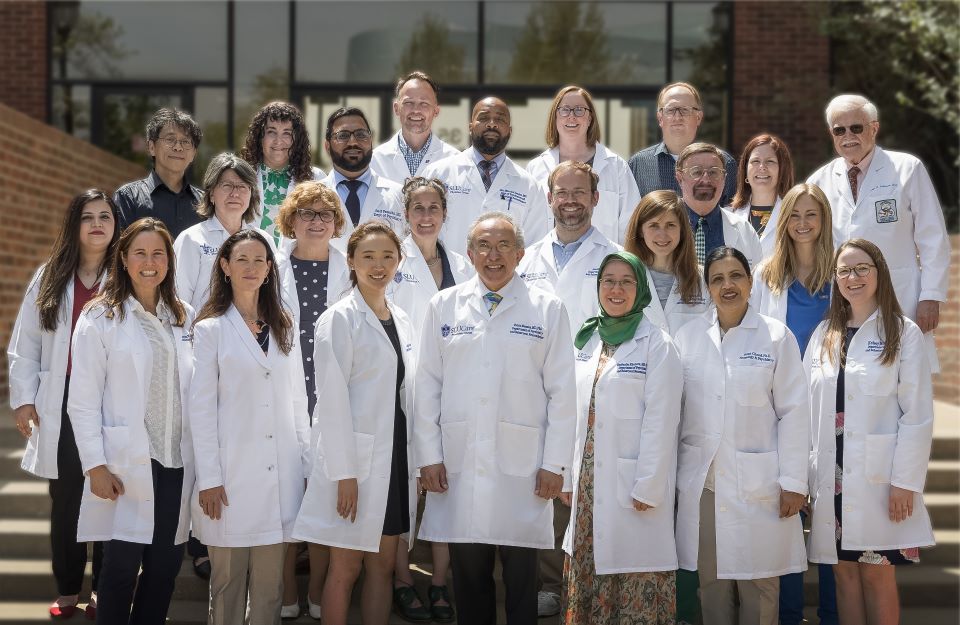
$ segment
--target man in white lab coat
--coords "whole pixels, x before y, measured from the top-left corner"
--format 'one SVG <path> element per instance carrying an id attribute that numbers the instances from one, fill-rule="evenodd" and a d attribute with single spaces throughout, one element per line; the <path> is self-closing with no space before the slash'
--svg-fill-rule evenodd
<path id="1" fill-rule="evenodd" d="M 833 214 L 833 233 L 835 247 L 852 238 L 865 238 L 880 248 L 889 267 L 895 292 L 905 315 L 914 320 L 925 334 L 932 372 L 939 372 L 932 332 L 938 327 L 940 306 L 947 296 L 950 247 L 943 212 L 927 170 L 921 161 L 911 154 L 884 150 L 875 144 L 880 125 L 876 106 L 863 96 L 846 94 L 835 97 L 826 107 L 826 118 L 838 157 L 815 171 L 806 181 L 819 186 L 829 199 Z"/>
<path id="2" fill-rule="evenodd" d="M 486 97 L 475 104 L 469 128 L 472 145 L 460 153 L 425 168 L 422 175 L 427 178 L 438 178 L 448 187 L 448 217 L 441 236 L 446 247 L 462 255 L 466 254 L 465 243 L 469 229 L 480 214 L 491 211 L 503 212 L 513 217 L 529 240 L 537 241 L 547 233 L 549 209 L 543 192 L 534 178 L 504 153 L 512 132 L 510 110 L 500 98 Z"/>
<path id="3" fill-rule="evenodd" d="M 459 150 L 443 141 L 432 132 L 432 125 L 441 110 L 438 101 L 438 85 L 430 76 L 421 71 L 415 71 L 397 79 L 393 111 L 402 129 L 374 150 L 370 168 L 377 174 L 402 185 L 408 177 L 415 176 L 430 164 L 444 158 L 458 154 Z"/>
<path id="4" fill-rule="evenodd" d="M 418 370 L 415 381 L 414 457 L 428 494 L 420 535 L 423 540 L 449 542 L 460 625 L 495 625 L 496 597 L 493 575 L 495 558 L 499 551 L 506 591 L 505 605 L 508 625 L 534 625 L 537 619 L 537 549 L 553 548 L 552 502 L 568 479 L 575 433 L 576 394 L 573 352 L 566 312 L 561 301 L 552 294 L 526 285 L 514 272 L 523 254 L 523 233 L 511 217 L 502 213 L 483 213 L 470 229 L 468 253 L 478 275 L 431 298 L 423 325 Z"/>

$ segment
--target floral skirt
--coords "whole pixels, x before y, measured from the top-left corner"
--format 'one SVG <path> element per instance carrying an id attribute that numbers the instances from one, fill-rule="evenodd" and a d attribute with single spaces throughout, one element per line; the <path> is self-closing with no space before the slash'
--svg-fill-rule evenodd
<path id="1" fill-rule="evenodd" d="M 676 609 L 676 587 L 675 572 L 624 573 L 600 575 L 596 574 L 593 552 L 593 499 L 594 434 L 592 426 L 588 427 L 576 504 L 576 524 L 573 542 L 573 557 L 566 557 L 564 568 L 565 595 L 563 601 L 563 622 L 567 625 L 674 625 Z"/>

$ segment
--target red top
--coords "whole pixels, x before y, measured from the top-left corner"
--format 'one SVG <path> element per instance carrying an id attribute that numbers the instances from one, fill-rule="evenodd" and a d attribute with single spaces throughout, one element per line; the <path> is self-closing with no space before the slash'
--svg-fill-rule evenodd
<path id="1" fill-rule="evenodd" d="M 85 305 L 96 295 L 99 290 L 99 281 L 94 284 L 90 289 L 86 288 L 78 276 L 74 277 L 73 304 L 71 322 L 71 339 L 78 319 Z M 68 361 L 66 375 L 70 377 L 72 369 L 72 340 L 68 353 Z"/>

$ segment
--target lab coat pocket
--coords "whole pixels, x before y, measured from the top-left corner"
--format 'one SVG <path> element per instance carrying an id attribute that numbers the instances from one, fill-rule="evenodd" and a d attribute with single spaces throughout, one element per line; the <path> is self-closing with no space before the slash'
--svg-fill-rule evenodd
<path id="1" fill-rule="evenodd" d="M 776 500 L 779 496 L 779 487 L 778 483 L 779 471 L 778 451 L 768 452 L 736 452 L 736 463 L 739 499 L 745 503 Z"/>
<path id="2" fill-rule="evenodd" d="M 617 458 L 617 483 L 616 492 L 617 500 L 621 507 L 631 509 L 633 508 L 633 500 L 632 493 L 636 479 L 636 469 L 637 461 L 634 459 Z"/>
<path id="3" fill-rule="evenodd" d="M 129 435 L 129 430 L 128 426 L 102 426 L 102 434 L 104 449 L 104 453 L 108 470 L 115 475 L 123 474 L 129 463 L 128 457 Z"/>
<path id="4" fill-rule="evenodd" d="M 897 434 L 875 434 L 866 436 L 865 451 L 865 459 L 866 463 L 865 474 L 868 482 L 875 484 L 889 484 L 891 480 L 893 460 L 897 441 Z"/>
<path id="5" fill-rule="evenodd" d="M 773 372 L 765 367 L 743 366 L 736 366 L 733 371 L 734 392 L 736 401 L 739 405 L 757 407 L 764 406 L 768 404 Z"/>
<path id="6" fill-rule="evenodd" d="M 862 369 L 857 376 L 858 385 L 865 395 L 874 396 L 887 396 L 896 392 L 897 388 L 897 377 L 893 367 L 880 365 L 878 361 Z"/>
<path id="7" fill-rule="evenodd" d="M 441 440 L 444 465 L 448 473 L 460 473 L 463 467 L 468 426 L 467 422 L 447 422 L 441 424 Z"/>
<path id="8" fill-rule="evenodd" d="M 362 483 L 370 476 L 372 464 L 374 444 L 375 436 L 370 434 L 354 432 L 356 448 L 357 469 L 357 483 Z"/>
<path id="9" fill-rule="evenodd" d="M 497 453 L 500 470 L 503 474 L 519 477 L 529 477 L 537 470 L 540 448 L 540 431 L 538 427 L 533 427 L 504 422 L 498 422 Z"/>
<path id="10" fill-rule="evenodd" d="M 694 446 L 680 441 L 678 448 L 677 481 L 677 489 L 682 492 L 690 490 L 693 479 L 698 473 L 700 469 L 700 461 L 701 451 L 700 447 Z"/>

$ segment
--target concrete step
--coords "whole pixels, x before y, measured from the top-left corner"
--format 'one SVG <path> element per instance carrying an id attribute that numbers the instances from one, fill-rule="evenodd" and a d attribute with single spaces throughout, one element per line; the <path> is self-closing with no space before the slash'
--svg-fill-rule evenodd
<path id="1" fill-rule="evenodd" d="M 0 479 L 16 479 L 21 476 L 30 475 L 20 468 L 20 464 L 25 450 L 20 446 L 19 448 L 0 448 Z"/>
<path id="2" fill-rule="evenodd" d="M 960 493 L 960 460 L 932 460 L 929 462 L 925 490 L 928 493 Z"/>
<path id="3" fill-rule="evenodd" d="M 937 493 L 924 493 L 924 500 L 931 518 L 932 525 L 936 529 L 960 529 L 960 493 Z"/>
<path id="4" fill-rule="evenodd" d="M 960 607 L 960 596 L 956 591 L 960 578 L 960 568 L 941 568 L 925 564 L 921 555 L 921 564 L 902 567 L 898 567 L 896 573 L 898 587 L 902 606 L 919 607 L 954 608 Z M 804 576 L 805 604 L 814 606 L 818 600 L 818 575 L 816 565 L 811 565 Z"/>
<path id="5" fill-rule="evenodd" d="M 960 459 L 960 437 L 956 436 L 948 436 L 944 435 L 938 436 L 935 435 L 933 441 L 931 459 L 936 460 L 946 460 L 955 461 Z"/>
<path id="6" fill-rule="evenodd" d="M 51 505 L 47 480 L 27 479 L 29 480 L 5 481 L 0 480 L 0 507 L 5 518 L 23 518 L 46 519 L 50 517 Z"/>

